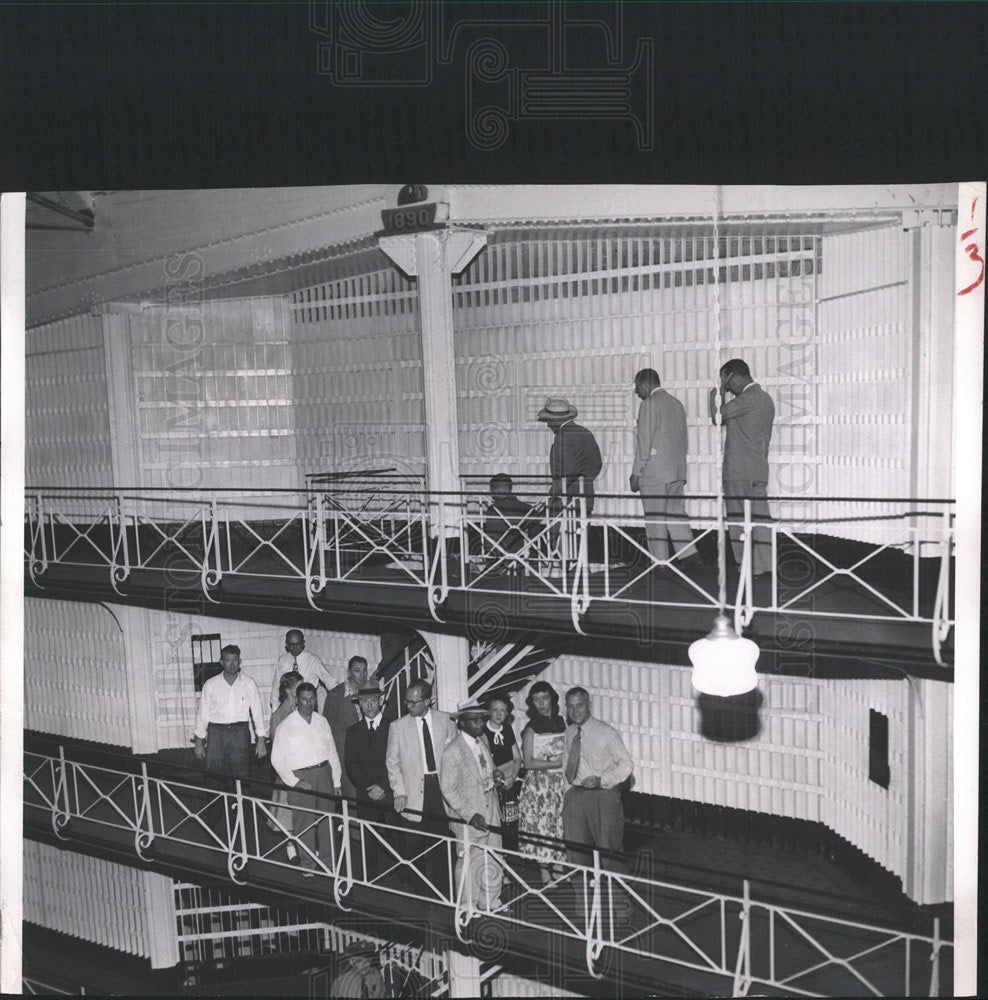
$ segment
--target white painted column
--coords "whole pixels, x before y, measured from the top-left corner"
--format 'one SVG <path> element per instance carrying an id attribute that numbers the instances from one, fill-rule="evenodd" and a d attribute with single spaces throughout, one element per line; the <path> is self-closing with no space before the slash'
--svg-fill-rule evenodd
<path id="1" fill-rule="evenodd" d="M 472 955 L 462 953 L 451 948 L 447 952 L 447 966 L 449 975 L 450 991 L 450 998 L 475 998 L 481 996 L 480 981 L 480 960 Z"/>
<path id="2" fill-rule="evenodd" d="M 171 968 L 180 960 L 175 905 L 175 886 L 172 878 L 153 872 L 139 872 L 144 893 L 148 955 L 152 969 Z"/>
<path id="3" fill-rule="evenodd" d="M 140 308 L 125 304 L 110 304 L 103 307 L 102 317 L 111 441 L 112 481 L 116 487 L 131 488 L 144 485 L 140 455 L 137 400 L 132 359 L 131 331 L 132 315 L 140 316 Z M 150 610 L 138 607 L 122 606 L 115 610 L 123 632 L 130 727 L 130 745 L 135 753 L 156 753 L 160 748 L 157 731 L 153 677 L 154 654 L 152 648 Z"/>
<path id="4" fill-rule="evenodd" d="M 23 783 L 23 571 L 24 414 L 25 392 L 25 193 L 0 194 L 0 326 L 3 332 L 3 363 L 0 387 L 0 437 L 2 441 L 2 491 L 0 495 L 0 547 L 7 555 L 0 569 L 2 612 L 0 616 L 0 662 L 2 666 L 2 697 L 0 701 L 0 736 L 5 766 L 0 771 L 0 841 L 4 845 L 3 862 L 0 866 L 0 992 L 18 995 L 22 992 L 21 940 L 23 903 L 22 889 Z"/>
<path id="5" fill-rule="evenodd" d="M 158 738 L 156 704 L 154 685 L 154 665 L 156 661 L 152 648 L 150 617 L 153 612 L 144 608 L 129 606 L 120 606 L 114 609 L 123 631 L 130 729 L 130 744 L 133 752 L 139 754 L 154 753 L 163 748 Z M 191 674 L 191 658 L 188 668 Z"/>
<path id="6" fill-rule="evenodd" d="M 427 489 L 434 492 L 455 493 L 460 490 L 454 337 L 450 275 L 461 272 L 486 243 L 486 232 L 469 229 L 445 228 L 423 232 L 381 237 L 380 247 L 404 273 L 419 278 L 419 301 L 424 380 Z M 441 515 L 440 504 L 433 504 L 432 511 L 436 523 Z M 453 537 L 457 532 L 454 525 L 445 532 L 446 537 Z"/>
<path id="7" fill-rule="evenodd" d="M 909 694 L 909 763 L 908 786 L 909 819 L 907 869 L 903 878 L 903 890 L 909 898 L 922 905 L 941 903 L 953 899 L 953 869 L 951 825 L 953 820 L 952 701 L 955 693 L 953 684 L 930 679 L 912 678 L 908 680 Z"/>
<path id="8" fill-rule="evenodd" d="M 405 235 L 381 237 L 380 248 L 407 274 L 418 277 L 424 380 L 427 489 L 432 492 L 455 494 L 460 491 L 454 338 L 450 276 L 460 272 L 486 243 L 486 232 L 449 228 Z M 469 660 L 469 642 L 462 637 L 422 632 L 436 663 L 435 697 L 438 709 L 453 712 L 459 703 L 467 699 L 467 667 Z M 447 953 L 451 997 L 476 997 L 480 995 L 480 970 L 478 958 L 449 949 Z M 429 509 L 433 525 L 443 523 L 443 503 L 433 502 Z M 443 535 L 447 538 L 458 536 L 458 526 L 447 523 Z"/>
<path id="9" fill-rule="evenodd" d="M 141 315 L 139 307 L 126 304 L 109 304 L 102 307 L 102 323 L 107 384 L 108 409 L 113 485 L 117 487 L 136 487 L 144 485 L 140 461 L 139 424 L 131 345 L 131 314 Z"/>
<path id="10" fill-rule="evenodd" d="M 978 855 L 979 728 L 981 657 L 979 621 L 981 612 L 980 561 L 983 510 L 981 482 L 982 464 L 984 321 L 986 283 L 982 264 L 971 256 L 985 259 L 986 184 L 979 182 L 958 185 L 958 236 L 976 229 L 968 239 L 955 242 L 955 317 L 956 357 L 955 378 L 958 427 L 955 443 L 956 548 L 957 552 L 955 602 L 956 619 L 954 717 L 954 853 L 959 862 L 955 867 L 954 916 L 955 935 L 954 992 L 959 996 L 977 993 L 978 917 L 977 879 L 973 877 L 972 862 Z"/>
<path id="11" fill-rule="evenodd" d="M 912 231 L 913 247 L 913 359 L 914 398 L 911 439 L 916 443 L 912 467 L 912 496 L 917 497 L 941 498 L 955 496 L 952 487 L 955 417 L 954 361 L 955 348 L 953 283 L 955 230 L 953 226 L 940 225 L 938 219 L 918 226 Z"/>
<path id="12" fill-rule="evenodd" d="M 468 640 L 464 637 L 423 631 L 418 631 L 431 650 L 436 667 L 434 690 L 437 708 L 446 712 L 455 711 L 458 705 L 468 699 L 467 676 L 467 669 L 470 653 Z"/>

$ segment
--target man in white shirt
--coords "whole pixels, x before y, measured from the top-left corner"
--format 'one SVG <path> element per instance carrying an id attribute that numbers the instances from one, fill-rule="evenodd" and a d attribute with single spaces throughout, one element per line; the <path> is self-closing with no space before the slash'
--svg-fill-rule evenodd
<path id="1" fill-rule="evenodd" d="M 260 760 L 266 755 L 267 727 L 257 686 L 251 678 L 241 675 L 240 647 L 231 644 L 223 647 L 220 656 L 223 669 L 221 673 L 207 680 L 203 686 L 194 733 L 195 757 L 206 762 L 207 770 L 244 779 L 249 778 L 251 724 L 257 740 L 256 755 Z"/>
<path id="2" fill-rule="evenodd" d="M 440 766 L 440 783 L 448 814 L 467 823 L 466 836 L 478 849 L 471 850 L 469 867 L 466 873 L 464 898 L 468 903 L 490 911 L 499 905 L 504 871 L 497 858 L 478 848 L 484 847 L 501 848 L 501 834 L 489 828 L 500 826 L 501 818 L 496 789 L 496 774 L 492 756 L 483 733 L 485 721 L 491 714 L 486 707 L 472 703 L 461 706 L 453 716 L 456 720 L 461 733 L 443 750 Z M 457 886 L 464 875 L 464 856 L 463 827 L 457 826 L 452 830 L 457 839 L 457 861 L 455 875 Z"/>
<path id="3" fill-rule="evenodd" d="M 565 733 L 564 775 L 568 787 L 565 793 L 562 812 L 564 839 L 574 845 L 567 848 L 568 860 L 576 864 L 593 864 L 592 848 L 601 850 L 601 868 L 624 872 L 628 869 L 620 853 L 623 849 L 624 815 L 620 789 L 633 776 L 633 761 L 618 731 L 592 716 L 590 697 L 585 688 L 575 686 L 567 692 L 565 702 L 569 724 Z M 576 844 L 586 845 L 582 851 Z"/>
<path id="4" fill-rule="evenodd" d="M 322 858 L 327 865 L 331 862 L 330 827 L 328 820 L 319 817 L 313 811 L 327 813 L 334 811 L 334 803 L 307 793 L 316 792 L 339 795 L 342 769 L 331 730 L 327 720 L 315 711 L 317 702 L 315 686 L 304 681 L 296 690 L 297 709 L 277 727 L 272 753 L 272 763 L 279 777 L 288 788 L 288 805 L 297 808 L 293 820 L 295 833 L 304 848 L 300 852 L 301 866 L 311 875 L 316 866 L 316 858 Z"/>
<path id="5" fill-rule="evenodd" d="M 319 658 L 305 649 L 305 639 L 301 630 L 293 629 L 286 632 L 285 643 L 285 652 L 279 656 L 274 673 L 271 691 L 270 706 L 272 713 L 279 705 L 279 687 L 281 676 L 285 673 L 292 672 L 299 673 L 304 681 L 313 685 L 317 691 L 317 710 L 322 711 L 326 695 L 343 677 L 337 676 L 326 667 Z"/>

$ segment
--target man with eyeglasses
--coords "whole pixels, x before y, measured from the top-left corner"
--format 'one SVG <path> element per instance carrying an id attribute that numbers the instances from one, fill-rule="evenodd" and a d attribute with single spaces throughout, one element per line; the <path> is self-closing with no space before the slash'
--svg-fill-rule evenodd
<path id="1" fill-rule="evenodd" d="M 449 829 L 438 773 L 438 762 L 446 745 L 457 736 L 458 730 L 448 714 L 431 708 L 432 688 L 428 682 L 421 680 L 412 683 L 407 690 L 405 703 L 407 714 L 396 720 L 389 729 L 386 762 L 390 784 L 394 794 L 394 808 L 411 830 L 424 834 L 448 835 Z M 444 850 L 433 847 L 423 872 L 439 889 L 444 890 L 448 880 L 448 866 Z M 417 837 L 410 832 L 407 847 L 411 855 L 419 854 L 436 844 L 435 837 Z"/>
<path id="2" fill-rule="evenodd" d="M 317 711 L 322 712 L 327 693 L 338 683 L 344 680 L 343 675 L 337 676 L 325 666 L 319 657 L 306 650 L 303 632 L 298 629 L 291 629 L 285 635 L 285 652 L 280 655 L 275 668 L 270 700 L 270 706 L 272 713 L 279 705 L 279 687 L 281 678 L 285 673 L 294 672 L 301 675 L 302 680 L 313 685 L 317 692 Z"/>

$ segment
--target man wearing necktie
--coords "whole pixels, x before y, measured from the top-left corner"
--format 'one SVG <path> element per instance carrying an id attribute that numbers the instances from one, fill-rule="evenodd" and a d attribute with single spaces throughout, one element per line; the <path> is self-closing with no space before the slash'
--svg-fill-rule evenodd
<path id="1" fill-rule="evenodd" d="M 386 760 L 389 779 L 394 795 L 394 806 L 411 831 L 448 836 L 449 828 L 440 787 L 437 763 L 447 743 L 456 737 L 457 729 L 447 713 L 431 708 L 432 688 L 427 681 L 415 681 L 407 690 L 405 701 L 407 714 L 393 722 L 389 730 Z M 421 837 L 409 832 L 407 846 L 410 853 L 416 856 L 431 848 L 424 863 L 420 860 L 425 875 L 442 891 L 448 883 L 448 864 L 444 845 L 437 844 L 435 837 Z"/>
<path id="2" fill-rule="evenodd" d="M 386 756 L 391 721 L 382 715 L 384 695 L 376 685 L 361 687 L 352 698 L 364 716 L 347 728 L 344 746 L 344 769 L 355 790 L 357 816 L 362 819 L 397 826 L 400 822 L 394 810 L 394 796 L 387 769 Z M 369 877 L 377 870 L 378 840 L 368 832 L 364 838 Z M 384 839 L 390 841 L 400 855 L 403 839 L 397 830 L 382 831 Z M 386 867 L 391 867 L 393 860 L 389 858 Z"/>
<path id="3" fill-rule="evenodd" d="M 300 674 L 303 681 L 310 683 L 317 689 L 317 711 L 322 712 L 326 695 L 330 689 L 343 679 L 327 669 L 319 657 L 306 650 L 304 636 L 301 630 L 291 629 L 285 635 L 285 652 L 279 656 L 272 679 L 270 707 L 273 713 L 279 704 L 279 689 L 281 676 L 285 673 L 292 672 Z"/>
<path id="4" fill-rule="evenodd" d="M 357 692 L 368 684 L 368 665 L 365 657 L 357 655 L 348 660 L 346 680 L 332 688 L 327 695 L 323 708 L 323 714 L 330 724 L 340 758 L 345 761 L 346 756 L 345 744 L 349 727 L 361 719 Z M 357 793 L 345 769 L 342 787 L 344 797 L 352 799 Z"/>
<path id="5" fill-rule="evenodd" d="M 565 736 L 564 774 L 569 787 L 565 794 L 563 806 L 563 827 L 565 840 L 607 852 L 621 853 L 623 847 L 624 816 L 619 787 L 633 774 L 633 761 L 617 729 L 592 717 L 589 693 L 580 686 L 567 691 L 565 702 L 569 721 Z M 592 852 L 570 847 L 567 852 L 570 863 L 592 865 Z M 618 871 L 625 870 L 621 859 L 601 854 L 601 868 Z"/>
<path id="6" fill-rule="evenodd" d="M 460 730 L 459 735 L 445 747 L 440 764 L 440 783 L 448 815 L 465 823 L 467 837 L 478 849 L 471 850 L 463 897 L 466 903 L 490 911 L 500 904 L 503 870 L 497 858 L 479 849 L 484 847 L 501 848 L 501 833 L 490 828 L 500 826 L 501 819 L 495 780 L 496 776 L 492 755 L 483 734 L 485 721 L 491 714 L 486 707 L 471 703 L 460 707 L 454 715 Z M 457 839 L 457 860 L 455 878 L 458 887 L 464 876 L 464 857 L 463 828 L 457 825 L 453 832 Z"/>

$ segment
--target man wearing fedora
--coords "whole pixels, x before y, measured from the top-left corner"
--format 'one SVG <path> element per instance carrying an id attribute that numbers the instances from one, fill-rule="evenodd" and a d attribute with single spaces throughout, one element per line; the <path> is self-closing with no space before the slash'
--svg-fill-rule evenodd
<path id="1" fill-rule="evenodd" d="M 576 423 L 577 408 L 562 397 L 549 397 L 537 416 L 537 420 L 546 424 L 554 435 L 549 457 L 550 470 L 552 481 L 550 495 L 552 499 L 550 509 L 555 515 L 561 507 L 560 498 L 564 493 L 568 496 L 583 495 L 586 499 L 587 514 L 592 513 L 594 502 L 594 481 L 601 471 L 602 461 L 599 447 L 592 433 L 586 428 Z"/>
<path id="2" fill-rule="evenodd" d="M 389 780 L 386 759 L 390 721 L 382 715 L 384 695 L 376 685 L 364 685 L 353 696 L 353 701 L 358 705 L 363 717 L 348 727 L 344 747 L 344 769 L 355 789 L 357 817 L 367 820 L 397 826 L 399 821 L 394 809 L 394 796 Z M 364 837 L 368 876 L 377 868 L 378 840 L 372 835 Z M 403 839 L 398 830 L 390 830 L 384 835 L 401 854 Z"/>
<path id="3" fill-rule="evenodd" d="M 464 824 L 455 826 L 453 832 L 457 839 L 457 860 L 455 875 L 457 887 L 464 876 L 465 852 L 464 835 L 478 850 L 471 850 L 464 890 L 464 902 L 489 910 L 499 906 L 503 875 L 499 860 L 479 848 L 486 847 L 501 848 L 501 834 L 490 828 L 500 826 L 501 818 L 496 790 L 499 776 L 503 782 L 503 775 L 496 768 L 484 734 L 484 725 L 490 714 L 489 709 L 474 702 L 462 704 L 451 716 L 457 723 L 460 732 L 444 749 L 440 764 L 440 784 L 448 815 Z"/>

